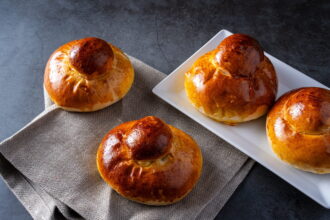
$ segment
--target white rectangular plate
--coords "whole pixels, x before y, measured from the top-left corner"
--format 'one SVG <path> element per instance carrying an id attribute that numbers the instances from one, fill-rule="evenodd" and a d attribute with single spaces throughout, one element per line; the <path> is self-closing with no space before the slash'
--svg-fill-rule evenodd
<path id="1" fill-rule="evenodd" d="M 265 129 L 265 117 L 235 126 L 230 126 L 219 123 L 205 116 L 196 110 L 189 102 L 184 89 L 184 74 L 201 55 L 216 48 L 221 41 L 226 37 L 233 34 L 226 30 L 221 30 L 210 40 L 188 59 L 163 80 L 153 89 L 153 93 L 161 98 L 203 126 L 264 166 L 304 193 L 326 208 L 330 208 L 330 175 L 319 175 L 306 172 L 295 169 L 279 160 L 274 154 L 268 144 Z M 270 55 L 265 53 L 274 65 L 278 78 L 279 84 L 278 97 L 287 91 L 297 88 L 302 87 L 310 86 L 328 88 L 318 82 Z"/>

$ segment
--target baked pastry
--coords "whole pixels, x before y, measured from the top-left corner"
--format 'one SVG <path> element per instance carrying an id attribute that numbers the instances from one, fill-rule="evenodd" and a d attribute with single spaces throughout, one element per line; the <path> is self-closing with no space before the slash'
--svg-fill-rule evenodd
<path id="1" fill-rule="evenodd" d="M 99 147 L 97 154 L 97 166 L 100 174 L 105 181 L 116 191 L 125 198 L 141 203 L 151 205 L 165 205 L 174 203 L 180 200 L 190 192 L 196 183 L 200 176 L 202 167 L 202 157 L 201 152 L 197 144 L 189 135 L 153 116 L 149 116 L 138 120 L 124 123 L 112 129 L 103 139 Z"/>
<path id="2" fill-rule="evenodd" d="M 297 168 L 314 173 L 330 173 L 330 90 L 321 88 L 311 87 L 307 88 L 302 88 L 294 90 L 283 95 L 275 104 L 268 114 L 266 122 L 267 133 L 268 139 L 273 150 L 279 158 Z"/>
<path id="3" fill-rule="evenodd" d="M 109 43 L 101 39 L 91 37 L 83 39 L 72 41 L 62 46 L 55 50 L 49 59 L 45 69 L 44 80 L 44 86 L 48 94 L 53 102 L 65 110 L 83 112 L 95 111 L 106 107 L 121 99 L 130 89 L 134 79 L 134 71 L 131 63 L 128 58 L 120 49 Z"/>
<path id="4" fill-rule="evenodd" d="M 265 56 L 261 47 L 257 41 L 248 35 L 240 34 L 234 34 L 224 39 L 217 48 L 201 56 L 192 66 L 189 71 L 185 73 L 185 82 L 184 82 L 186 93 L 190 101 L 200 112 L 213 119 L 231 125 L 255 119 L 265 114 L 274 101 L 277 93 L 277 77 L 273 66 L 269 59 Z"/>

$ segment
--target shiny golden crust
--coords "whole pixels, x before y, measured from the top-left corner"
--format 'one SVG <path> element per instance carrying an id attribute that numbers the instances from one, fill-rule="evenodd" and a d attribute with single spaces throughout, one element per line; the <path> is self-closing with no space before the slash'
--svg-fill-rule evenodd
<path id="1" fill-rule="evenodd" d="M 330 173 L 330 90 L 313 87 L 301 88 L 284 94 L 275 104 L 268 114 L 266 125 L 268 139 L 273 150 L 277 154 L 279 158 L 297 168 L 310 172 L 323 174 Z"/>
<path id="2" fill-rule="evenodd" d="M 166 205 L 174 203 L 180 200 L 190 192 L 196 183 L 200 176 L 202 167 L 202 157 L 200 149 L 194 140 L 188 135 L 182 131 L 170 125 L 153 116 L 149 116 L 139 120 L 127 122 L 120 125 L 111 130 L 103 139 L 99 147 L 97 154 L 97 167 L 102 177 L 113 189 L 126 198 L 141 203 L 151 205 Z"/>
<path id="3" fill-rule="evenodd" d="M 255 119 L 265 114 L 274 101 L 277 93 L 277 77 L 273 66 L 269 59 L 264 54 L 262 49 L 256 40 L 246 35 L 240 34 L 234 34 L 224 39 L 216 49 L 205 54 L 199 58 L 185 75 L 185 87 L 186 93 L 191 103 L 201 112 L 209 117 L 221 122 L 229 124 L 234 124 Z"/>
<path id="4" fill-rule="evenodd" d="M 44 80 L 44 86 L 47 92 L 54 103 L 66 110 L 84 112 L 95 111 L 106 107 L 116 102 L 126 95 L 132 85 L 134 78 L 134 70 L 127 56 L 118 48 L 98 38 L 84 38 L 86 39 L 77 40 L 67 43 L 56 50 L 49 59 L 45 69 Z"/>

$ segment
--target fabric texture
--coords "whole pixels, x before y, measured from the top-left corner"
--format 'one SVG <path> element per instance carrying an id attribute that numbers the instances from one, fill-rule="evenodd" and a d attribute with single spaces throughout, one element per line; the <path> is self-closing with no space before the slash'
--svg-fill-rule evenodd
<path id="1" fill-rule="evenodd" d="M 26 208 L 34 219 L 101 219 L 213 219 L 221 209 L 250 170 L 253 164 L 252 160 L 209 131 L 157 97 L 151 92 L 152 88 L 167 75 L 162 73 L 134 58 L 130 57 L 135 70 L 135 81 L 129 93 L 120 101 L 102 110 L 91 113 L 76 113 L 64 111 L 52 104 L 46 94 L 45 99 L 45 105 L 46 109 L 31 122 L 11 137 L 2 142 L 0 146 L 0 173 L 9 187 Z M 114 191 L 103 181 L 98 173 L 96 165 L 96 152 L 99 144 L 104 135 L 112 128 L 124 122 L 141 118 L 148 115 L 153 115 L 178 128 L 183 130 L 194 138 L 201 148 L 203 156 L 203 168 L 201 177 L 194 189 L 181 201 L 175 204 L 167 206 L 149 206 L 136 203 L 123 198 Z"/>

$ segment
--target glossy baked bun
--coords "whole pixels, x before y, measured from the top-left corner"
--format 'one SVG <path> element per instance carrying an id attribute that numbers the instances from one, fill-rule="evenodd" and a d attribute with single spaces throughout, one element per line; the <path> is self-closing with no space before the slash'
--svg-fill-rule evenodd
<path id="1" fill-rule="evenodd" d="M 130 89 L 134 79 L 134 70 L 128 58 L 121 50 L 101 39 L 92 37 L 70 42 L 62 46 L 55 51 L 49 59 L 45 69 L 44 80 L 44 86 L 52 101 L 65 110 L 84 112 L 95 111 L 106 107 L 121 99 Z"/>
<path id="2" fill-rule="evenodd" d="M 278 100 L 270 111 L 267 117 L 267 136 L 273 150 L 279 158 L 297 168 L 316 173 L 330 173 L 330 90 L 327 89 L 311 87 L 312 88 L 303 88 L 292 91 L 285 94 Z"/>
<path id="3" fill-rule="evenodd" d="M 217 48 L 201 56 L 185 74 L 185 87 L 186 93 L 191 103 L 201 112 L 207 116 L 221 122 L 233 125 L 234 124 L 255 119 L 265 114 L 274 101 L 277 93 L 277 77 L 273 66 L 269 59 L 265 56 L 261 47 L 255 39 L 243 34 L 234 34 L 224 39 Z"/>
<path id="4" fill-rule="evenodd" d="M 202 157 L 201 152 L 197 144 L 189 135 L 153 116 L 149 116 L 139 120 L 127 122 L 120 125 L 111 130 L 103 139 L 99 147 L 97 154 L 97 164 L 99 172 L 104 180 L 116 191 L 122 196 L 134 201 L 150 205 L 167 205 L 179 201 L 189 193 L 196 183 L 200 176 L 202 167 Z"/>

